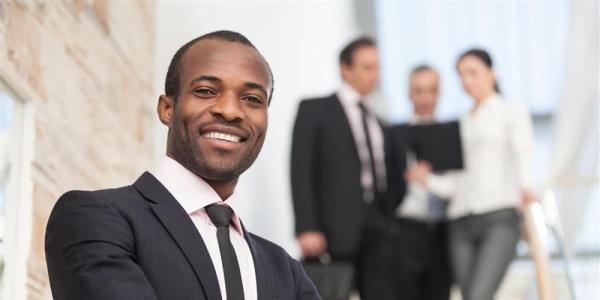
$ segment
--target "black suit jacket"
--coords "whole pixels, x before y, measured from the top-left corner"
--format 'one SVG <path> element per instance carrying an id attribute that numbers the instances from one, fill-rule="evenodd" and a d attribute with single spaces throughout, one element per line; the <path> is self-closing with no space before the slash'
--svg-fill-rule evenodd
<path id="1" fill-rule="evenodd" d="M 380 199 L 370 204 L 365 202 L 360 178 L 361 168 L 357 149 L 347 117 L 337 96 L 334 94 L 328 97 L 304 100 L 300 103 L 294 127 L 291 160 L 291 182 L 297 234 L 314 230 L 324 232 L 327 239 L 329 253 L 335 258 L 350 258 L 355 256 L 360 248 L 366 230 L 377 227 L 383 227 L 384 218 L 381 214 L 378 206 Z"/>
<path id="2" fill-rule="evenodd" d="M 206 247 L 199 233 L 186 212 L 161 183 L 149 173 L 144 173 L 133 185 L 120 188 L 90 192 L 72 191 L 65 194 L 59 199 L 52 212 L 47 226 L 45 243 L 47 264 L 54 299 L 92 300 L 143 299 L 206 299 L 213 300 L 222 299 L 215 270 Z M 320 299 L 313 285 L 298 262 L 293 259 L 280 247 L 243 230 L 253 256 L 256 272 L 258 299 Z"/>
<path id="3" fill-rule="evenodd" d="M 387 128 L 386 133 L 387 138 L 386 149 L 386 162 L 388 179 L 390 188 L 388 194 L 385 210 L 390 214 L 395 214 L 396 208 L 401 203 L 406 191 L 406 184 L 404 178 L 404 173 L 407 168 L 407 154 L 409 147 L 409 133 L 408 126 L 404 125 L 396 125 Z"/>

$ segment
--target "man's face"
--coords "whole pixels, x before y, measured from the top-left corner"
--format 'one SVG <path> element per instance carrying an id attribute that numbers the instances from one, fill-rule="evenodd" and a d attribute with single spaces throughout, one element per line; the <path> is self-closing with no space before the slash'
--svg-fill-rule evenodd
<path id="1" fill-rule="evenodd" d="M 354 51 L 352 61 L 353 61 L 352 65 L 348 65 L 342 64 L 341 69 L 343 79 L 362 95 L 366 95 L 374 91 L 379 81 L 379 60 L 377 50 L 374 46 L 364 46 L 366 47 L 361 47 Z"/>
<path id="2" fill-rule="evenodd" d="M 413 104 L 415 113 L 420 116 L 433 116 L 439 93 L 439 76 L 434 70 L 425 70 L 411 75 L 410 78 L 410 98 Z"/>
<path id="3" fill-rule="evenodd" d="M 265 138 L 268 122 L 268 93 L 271 89 L 271 80 L 267 64 L 255 49 L 239 43 L 208 39 L 197 42 L 187 50 L 181 62 L 180 88 L 178 97 L 161 96 L 158 110 L 162 122 L 169 126 L 167 153 L 195 174 L 207 180 L 220 181 L 233 181 L 252 164 L 260 151 Z"/>

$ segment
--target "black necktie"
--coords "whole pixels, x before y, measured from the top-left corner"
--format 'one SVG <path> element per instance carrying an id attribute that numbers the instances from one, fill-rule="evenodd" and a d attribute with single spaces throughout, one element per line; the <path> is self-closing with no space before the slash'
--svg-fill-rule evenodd
<path id="1" fill-rule="evenodd" d="M 367 114 L 368 112 L 364 104 L 361 99 L 358 105 L 359 105 L 361 111 L 362 123 L 365 136 L 365 140 L 367 145 L 368 150 L 370 167 L 372 175 L 372 190 L 376 196 L 378 193 L 378 186 L 377 173 L 375 168 L 375 164 L 373 148 L 369 129 L 367 121 Z"/>
<path id="2" fill-rule="evenodd" d="M 217 228 L 217 236 L 223 268 L 225 280 L 227 299 L 230 300 L 244 300 L 244 295 L 239 264 L 232 244 L 230 240 L 229 227 L 231 223 L 233 212 L 229 206 L 212 204 L 204 208 L 212 222 Z"/>

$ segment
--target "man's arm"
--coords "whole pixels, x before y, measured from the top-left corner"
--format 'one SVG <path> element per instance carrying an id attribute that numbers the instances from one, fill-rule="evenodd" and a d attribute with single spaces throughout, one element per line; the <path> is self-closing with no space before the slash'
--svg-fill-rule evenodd
<path id="1" fill-rule="evenodd" d="M 136 262 L 134 239 L 132 231 L 128 223 L 110 202 L 101 198 L 97 192 L 89 192 L 73 191 L 65 194 L 59 199 L 50 216 L 46 231 L 45 245 L 47 265 L 53 297 L 58 300 L 69 299 L 77 300 L 82 299 L 90 300 L 149 299 L 158 299 L 140 266 Z"/>
<path id="2" fill-rule="evenodd" d="M 388 191 L 381 200 L 382 210 L 388 214 L 394 214 L 397 207 L 400 203 L 406 192 L 406 184 L 403 173 L 406 169 L 406 161 L 408 137 L 407 136 L 406 127 L 395 126 L 397 127 L 387 128 L 384 132 L 386 140 L 385 147 L 386 163 L 386 167 L 388 183 Z"/>
<path id="3" fill-rule="evenodd" d="M 317 151 L 318 139 L 318 123 L 313 111 L 310 108 L 311 102 L 304 101 L 300 103 L 293 131 L 291 155 L 291 181 L 292 193 L 297 234 L 308 231 L 319 231 L 321 230 L 318 218 L 314 181 L 318 175 L 315 169 L 318 163 Z"/>

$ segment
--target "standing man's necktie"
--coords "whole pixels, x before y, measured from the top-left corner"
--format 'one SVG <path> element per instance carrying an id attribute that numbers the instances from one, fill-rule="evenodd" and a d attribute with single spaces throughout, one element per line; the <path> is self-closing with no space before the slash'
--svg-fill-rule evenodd
<path id="1" fill-rule="evenodd" d="M 435 222 L 439 222 L 445 219 L 446 215 L 447 206 L 447 202 L 433 193 L 428 191 L 428 216 L 429 220 Z M 434 174 L 440 175 L 440 172 L 434 172 Z"/>
<path id="2" fill-rule="evenodd" d="M 368 112 L 362 100 L 357 104 L 359 105 L 361 112 L 362 123 L 365 136 L 365 139 L 368 150 L 369 158 L 370 168 L 372 179 L 372 189 L 374 194 L 377 195 L 379 191 L 378 189 L 379 185 L 377 177 L 377 173 L 375 167 L 375 162 L 372 141 L 367 121 L 367 116 Z"/>
<path id="3" fill-rule="evenodd" d="M 221 257 L 225 279 L 227 298 L 229 300 L 244 300 L 244 294 L 239 264 L 232 244 L 230 240 L 229 229 L 232 220 L 233 212 L 229 206 L 212 204 L 204 208 L 212 222 L 217 228 L 217 236 Z"/>
<path id="4" fill-rule="evenodd" d="M 445 219 L 446 213 L 447 205 L 446 201 L 445 201 L 434 194 L 428 191 L 428 220 L 435 222 L 439 222 Z"/>

